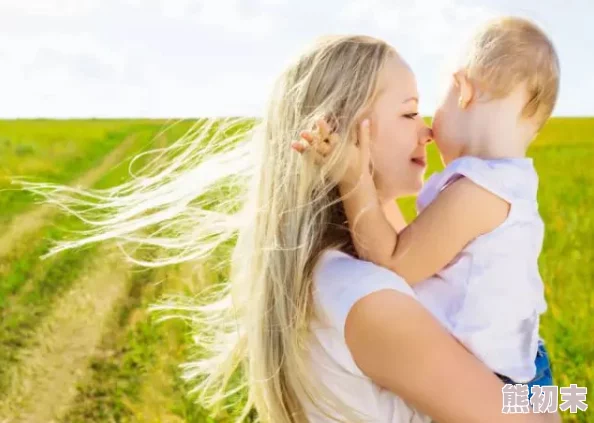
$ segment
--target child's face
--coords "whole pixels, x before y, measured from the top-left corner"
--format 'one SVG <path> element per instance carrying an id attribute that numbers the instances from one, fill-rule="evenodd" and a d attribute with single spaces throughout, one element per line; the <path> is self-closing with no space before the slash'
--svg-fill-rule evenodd
<path id="1" fill-rule="evenodd" d="M 433 133 L 434 139 L 446 164 L 463 155 L 509 155 L 520 154 L 527 146 L 534 136 L 538 128 L 538 116 L 527 118 L 519 118 L 525 105 L 528 101 L 528 93 L 525 84 L 518 84 L 516 88 L 504 97 L 492 98 L 482 92 L 462 73 L 456 73 L 434 116 L 433 125 Z M 498 140 L 496 146 L 489 142 L 494 139 Z"/>
<path id="2" fill-rule="evenodd" d="M 385 200 L 391 200 L 399 196 L 414 194 L 419 191 L 423 183 L 423 178 L 426 168 L 426 156 L 425 145 L 431 140 L 431 131 L 425 124 L 418 112 L 418 92 L 414 75 L 406 64 L 399 58 L 391 58 L 380 74 L 379 87 L 380 92 L 371 110 L 371 128 L 372 134 L 371 155 L 375 172 L 374 179 L 379 195 Z"/>
<path id="3" fill-rule="evenodd" d="M 432 125 L 433 133 L 433 137 L 445 162 L 448 163 L 459 156 L 464 147 L 465 133 L 466 129 L 464 124 L 464 120 L 458 102 L 460 95 L 460 89 L 455 83 L 453 78 L 435 113 Z"/>

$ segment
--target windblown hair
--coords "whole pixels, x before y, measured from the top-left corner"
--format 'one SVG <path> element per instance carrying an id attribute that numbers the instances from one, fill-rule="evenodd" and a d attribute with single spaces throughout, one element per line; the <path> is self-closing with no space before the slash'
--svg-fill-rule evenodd
<path id="1" fill-rule="evenodd" d="M 312 404 L 330 419 L 353 422 L 359 418 L 312 377 L 308 347 L 311 334 L 310 324 L 314 311 L 312 296 L 312 271 L 321 253 L 331 247 L 354 252 L 336 183 L 328 176 L 339 174 L 346 164 L 347 142 L 353 142 L 359 120 L 372 104 L 377 93 L 378 76 L 388 57 L 397 53 L 383 41 L 364 36 L 332 36 L 320 39 L 291 63 L 276 81 L 263 119 L 254 126 L 242 121 L 201 121 L 190 131 L 164 150 L 137 175 L 127 182 L 109 189 L 82 189 L 53 184 L 20 181 L 24 188 L 36 193 L 86 222 L 90 227 L 79 238 L 58 243 L 47 255 L 97 242 L 109 240 L 117 243 L 131 261 L 144 266 L 160 266 L 192 260 L 211 260 L 218 266 L 230 265 L 227 281 L 197 300 L 183 297 L 170 298 L 152 306 L 153 311 L 178 313 L 186 311 L 197 328 L 194 338 L 200 353 L 196 359 L 184 365 L 184 378 L 195 383 L 192 392 L 199 393 L 200 404 L 216 410 L 242 390 L 247 396 L 238 420 L 245 420 L 255 408 L 261 422 L 288 423 L 307 421 L 306 412 Z M 333 122 L 344 143 L 338 146 L 326 164 L 319 166 L 310 156 L 301 156 L 290 148 L 291 141 L 299 139 L 300 130 L 313 129 L 316 119 L 327 118 Z M 139 245 L 156 247 L 167 253 L 157 260 L 147 261 L 125 252 Z"/>

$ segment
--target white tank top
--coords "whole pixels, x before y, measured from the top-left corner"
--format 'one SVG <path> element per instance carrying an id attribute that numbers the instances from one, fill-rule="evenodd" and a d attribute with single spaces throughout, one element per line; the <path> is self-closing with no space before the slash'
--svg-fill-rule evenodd
<path id="1" fill-rule="evenodd" d="M 359 260 L 336 250 L 327 250 L 320 258 L 315 268 L 313 296 L 316 318 L 311 321 L 312 336 L 309 345 L 312 376 L 321 384 L 325 385 L 344 404 L 369 423 L 429 423 L 431 419 L 417 411 L 395 394 L 377 385 L 358 368 L 345 341 L 344 329 L 347 316 L 353 305 L 362 298 L 374 292 L 385 289 L 392 289 L 415 298 L 412 288 L 401 278 L 393 272 L 369 262 Z M 325 423 L 331 421 L 306 401 L 305 405 L 310 423 Z M 336 417 L 345 417 L 327 410 Z"/>
<path id="2" fill-rule="evenodd" d="M 527 382 L 535 376 L 536 371 L 534 362 L 537 352 L 539 336 L 539 317 L 546 309 L 543 283 L 539 274 L 538 263 L 544 236 L 544 225 L 538 210 L 537 195 L 538 177 L 530 158 L 520 158 L 487 160 L 471 157 L 462 157 L 450 163 L 443 172 L 433 175 L 427 182 L 417 200 L 417 207 L 420 212 L 436 198 L 443 189 L 458 178 L 465 177 L 508 202 L 510 206 L 510 212 L 504 223 L 491 232 L 477 238 L 466 246 L 449 265 L 433 277 L 416 285 L 414 290 L 418 298 L 469 350 L 494 371 L 510 378 L 517 382 Z"/>

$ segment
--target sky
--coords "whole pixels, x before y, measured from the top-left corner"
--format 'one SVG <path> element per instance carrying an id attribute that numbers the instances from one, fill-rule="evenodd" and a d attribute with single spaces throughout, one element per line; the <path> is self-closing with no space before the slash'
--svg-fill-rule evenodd
<path id="1" fill-rule="evenodd" d="M 297 0 L 0 0 L 0 118 L 171 117 L 261 116 L 273 81 L 291 59 L 319 36 L 327 34 L 366 34 L 384 39 L 396 48 L 415 72 L 419 88 L 421 114 L 432 115 L 449 74 L 447 65 L 477 26 L 493 17 L 510 14 L 531 18 L 549 34 L 557 48 L 561 64 L 561 89 L 555 115 L 594 116 L 594 26 L 591 22 L 594 11 L 594 1 L 584 0 Z"/>

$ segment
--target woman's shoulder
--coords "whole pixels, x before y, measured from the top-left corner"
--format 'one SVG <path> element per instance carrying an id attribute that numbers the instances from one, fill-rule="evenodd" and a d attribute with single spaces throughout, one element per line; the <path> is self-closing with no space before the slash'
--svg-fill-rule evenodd
<path id="1" fill-rule="evenodd" d="M 349 310 L 358 300 L 371 293 L 380 289 L 393 289 L 413 293 L 405 281 L 397 275 L 370 262 L 359 259 L 338 250 L 326 250 L 319 258 L 314 271 L 314 301 L 318 317 L 323 321 L 315 319 L 312 326 L 313 336 L 309 349 L 315 377 L 355 412 L 362 413 L 370 417 L 364 421 L 425 422 L 430 420 L 417 413 L 400 398 L 391 392 L 381 388 L 362 372 L 355 362 L 345 340 L 344 327 Z M 320 422 L 329 420 L 312 412 L 308 419 L 313 422 Z"/>
<path id="2" fill-rule="evenodd" d="M 315 303 L 331 318 L 332 322 L 340 332 L 343 332 L 347 315 L 355 303 L 369 294 L 386 289 L 394 290 L 413 297 L 415 296 L 414 292 L 402 277 L 387 269 L 367 261 L 356 258 L 337 250 L 327 250 L 320 257 L 314 269 L 313 280 L 313 295 Z"/>
<path id="3" fill-rule="evenodd" d="M 378 386 L 357 366 L 345 341 L 344 326 L 348 312 L 357 301 L 368 294 L 381 289 L 392 289 L 413 295 L 412 291 L 402 278 L 390 271 L 367 261 L 361 260 L 337 250 L 327 250 L 320 257 L 314 272 L 314 301 L 318 312 L 329 320 L 330 326 L 318 321 L 313 325 L 313 336 L 310 351 L 315 377 L 319 379 L 321 384 L 325 384 L 338 398 L 355 411 L 367 415 L 366 421 L 417 422 L 427 422 L 431 419 L 418 413 L 395 394 Z M 314 413 L 309 417 L 312 422 L 320 422 L 329 420 Z"/>
<path id="4" fill-rule="evenodd" d="M 391 286 L 397 289 L 412 293 L 413 291 L 403 278 L 389 269 L 379 266 L 371 262 L 357 258 L 338 250 L 330 249 L 325 251 L 321 254 L 315 267 L 313 276 L 315 286 L 323 289 L 327 287 L 338 286 L 342 288 L 346 285 L 357 285 L 361 282 Z"/>

